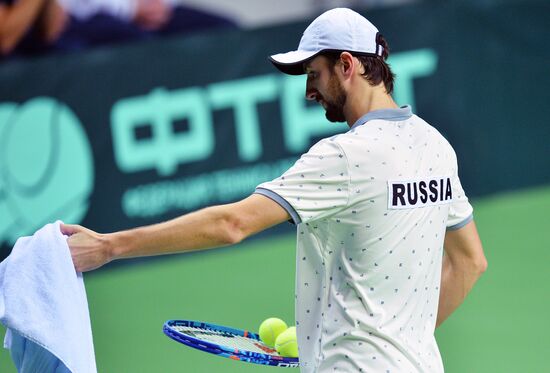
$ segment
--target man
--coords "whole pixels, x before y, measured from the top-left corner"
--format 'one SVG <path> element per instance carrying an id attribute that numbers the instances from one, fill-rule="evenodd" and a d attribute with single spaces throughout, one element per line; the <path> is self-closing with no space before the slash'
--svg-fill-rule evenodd
<path id="1" fill-rule="evenodd" d="M 55 0 L 0 0 L 0 58 L 8 56 L 13 53 L 18 54 L 24 54 L 42 49 L 41 45 L 47 44 L 51 42 L 59 36 L 63 30 L 67 21 L 59 12 L 59 6 Z"/>
<path id="2" fill-rule="evenodd" d="M 138 39 L 159 34 L 172 34 L 181 33 L 216 27 L 236 27 L 235 23 L 226 17 L 186 6 L 177 1 L 171 0 L 89 0 L 85 2 L 81 0 L 57 0 L 61 5 L 63 9 L 71 18 L 71 23 L 67 31 L 69 40 L 80 37 L 88 45 L 103 43 L 113 40 Z M 62 38 L 58 43 L 65 43 Z"/>
<path id="3" fill-rule="evenodd" d="M 297 51 L 272 56 L 271 60 L 281 71 L 291 74 L 307 73 L 306 97 L 322 104 L 330 121 L 347 121 L 350 131 L 318 142 L 278 179 L 260 185 L 253 195 L 237 203 L 207 208 L 161 224 L 103 235 L 78 226 L 64 226 L 63 231 L 68 234 L 75 267 L 81 271 L 93 269 L 113 259 L 195 250 L 235 243 L 270 226 L 292 219 L 297 226 L 297 250 L 296 317 L 302 372 L 443 372 L 442 362 L 434 336 L 434 329 L 456 309 L 486 267 L 486 262 L 472 217 L 472 209 L 460 185 L 455 154 L 448 142 L 432 127 L 411 112 L 410 107 L 398 107 L 390 96 L 393 85 L 393 75 L 385 61 L 389 51 L 385 40 L 368 20 L 348 9 L 333 9 L 321 15 L 305 30 Z"/>

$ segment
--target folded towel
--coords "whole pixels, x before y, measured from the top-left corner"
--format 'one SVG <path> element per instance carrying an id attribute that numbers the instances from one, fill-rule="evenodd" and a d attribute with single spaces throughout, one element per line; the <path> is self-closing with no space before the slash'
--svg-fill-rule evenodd
<path id="1" fill-rule="evenodd" d="M 19 373 L 46 373 L 50 372 L 59 373 L 71 372 L 76 373 L 97 372 L 87 300 L 82 274 L 75 271 L 66 239 L 60 232 L 60 221 L 42 228 L 31 237 L 23 237 L 18 239 L 11 253 L 0 265 L 0 321 L 8 328 L 3 345 L 9 350 Z"/>

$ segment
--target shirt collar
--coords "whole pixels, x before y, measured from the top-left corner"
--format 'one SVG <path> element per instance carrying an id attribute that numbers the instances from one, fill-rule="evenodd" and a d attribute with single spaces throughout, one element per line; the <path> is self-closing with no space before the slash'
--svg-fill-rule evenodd
<path id="1" fill-rule="evenodd" d="M 393 121 L 400 121 L 409 119 L 412 115 L 412 111 L 411 106 L 407 105 L 399 108 L 383 109 L 376 110 L 369 112 L 358 119 L 353 125 L 350 129 L 353 129 L 371 120 L 379 119 Z"/>

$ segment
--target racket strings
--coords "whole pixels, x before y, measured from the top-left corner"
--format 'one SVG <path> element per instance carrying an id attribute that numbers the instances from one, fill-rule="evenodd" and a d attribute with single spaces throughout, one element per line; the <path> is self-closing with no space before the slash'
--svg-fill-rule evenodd
<path id="1" fill-rule="evenodd" d="M 187 326 L 177 325 L 173 325 L 172 328 L 182 334 L 211 343 L 212 343 L 232 349 L 236 349 L 242 351 L 248 351 L 262 354 L 278 356 L 277 353 L 259 341 L 249 338 L 227 332 L 210 329 L 205 329 Z"/>

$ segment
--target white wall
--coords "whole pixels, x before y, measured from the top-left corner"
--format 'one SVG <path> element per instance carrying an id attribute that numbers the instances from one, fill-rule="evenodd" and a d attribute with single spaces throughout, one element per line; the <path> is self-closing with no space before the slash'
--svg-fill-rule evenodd
<path id="1" fill-rule="evenodd" d="M 236 21 L 244 28 L 252 28 L 299 20 L 315 17 L 325 10 L 330 8 L 342 6 L 348 7 L 369 8 L 399 5 L 421 0 L 171 0 L 213 12 L 227 15 Z"/>
<path id="2" fill-rule="evenodd" d="M 181 3 L 220 14 L 224 14 L 235 20 L 244 28 L 251 28 L 275 24 L 290 21 L 304 19 L 313 14 L 315 0 L 179 0 Z"/>

